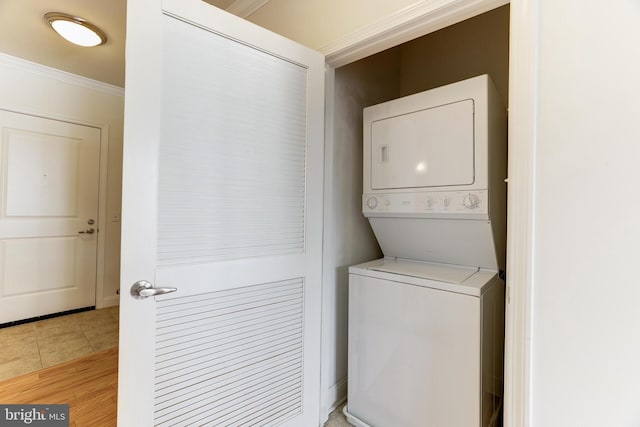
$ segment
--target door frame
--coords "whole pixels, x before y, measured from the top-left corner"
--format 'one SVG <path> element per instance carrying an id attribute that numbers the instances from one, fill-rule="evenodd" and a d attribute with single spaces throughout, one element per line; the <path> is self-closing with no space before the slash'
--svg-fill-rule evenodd
<path id="1" fill-rule="evenodd" d="M 327 57 L 327 82 L 325 151 L 333 148 L 332 123 L 334 99 L 333 80 L 335 68 L 348 64 L 506 4 L 510 4 L 509 67 L 509 104 L 508 183 L 509 195 L 507 203 L 507 265 L 505 335 L 504 425 L 508 427 L 527 427 L 531 425 L 531 313 L 533 285 L 534 247 L 534 229 L 537 104 L 538 83 L 537 79 L 539 19 L 537 2 L 521 0 L 424 0 L 361 29 L 319 49 Z M 325 161 L 325 177 L 330 176 L 332 165 Z M 328 384 L 322 383 L 324 401 Z M 325 412 L 327 402 L 321 402 L 321 407 Z M 327 313 L 327 307 L 323 307 L 323 313 Z"/>
<path id="2" fill-rule="evenodd" d="M 106 217 L 107 213 L 106 205 L 107 199 L 107 175 L 108 155 L 109 125 L 96 123 L 74 117 L 56 114 L 49 112 L 45 113 L 29 108 L 13 108 L 0 103 L 0 110 L 68 123 L 95 128 L 100 130 L 100 153 L 98 177 L 99 186 L 98 191 L 98 210 L 97 229 L 102 231 L 97 232 L 96 272 L 95 293 L 94 304 L 97 309 L 109 306 L 105 303 L 104 292 L 105 259 L 106 253 L 106 227 L 107 221 Z"/>

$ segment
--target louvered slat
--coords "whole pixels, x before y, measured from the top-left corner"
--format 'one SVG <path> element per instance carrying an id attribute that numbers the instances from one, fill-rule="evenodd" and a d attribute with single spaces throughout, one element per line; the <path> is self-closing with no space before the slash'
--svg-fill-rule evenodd
<path id="1" fill-rule="evenodd" d="M 300 278 L 191 296 L 157 301 L 156 316 L 155 423 L 160 426 L 203 425 L 228 426 L 274 426 L 300 412 L 302 405 L 303 325 L 304 281 Z"/>
<path id="2" fill-rule="evenodd" d="M 302 252 L 305 244 L 305 214 L 307 159 L 306 125 L 307 68 L 202 29 L 188 29 L 177 19 L 165 18 L 164 58 L 172 58 L 163 64 L 163 82 L 162 136 L 159 147 L 158 220 L 158 261 L 161 265 L 204 262 Z M 185 51 L 184 45 L 207 51 L 208 61 L 203 61 Z"/>

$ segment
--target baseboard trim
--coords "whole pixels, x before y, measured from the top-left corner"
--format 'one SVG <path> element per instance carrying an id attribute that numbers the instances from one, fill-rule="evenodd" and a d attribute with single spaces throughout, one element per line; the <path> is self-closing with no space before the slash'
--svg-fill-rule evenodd
<path id="1" fill-rule="evenodd" d="M 337 381 L 337 382 L 327 389 L 325 403 L 326 401 L 325 412 L 323 415 L 324 421 L 326 421 L 331 413 L 340 407 L 347 399 L 347 378 L 346 376 Z"/>
<path id="2" fill-rule="evenodd" d="M 4 323 L 0 324 L 0 329 L 11 327 L 34 322 L 58 317 L 93 310 L 97 307 L 93 306 L 88 306 L 90 307 L 86 307 L 59 312 L 18 320 Z"/>
<path id="3" fill-rule="evenodd" d="M 102 303 L 101 308 L 103 308 L 120 305 L 119 304 L 119 298 L 121 298 L 117 295 L 113 295 L 115 296 L 104 297 Z"/>

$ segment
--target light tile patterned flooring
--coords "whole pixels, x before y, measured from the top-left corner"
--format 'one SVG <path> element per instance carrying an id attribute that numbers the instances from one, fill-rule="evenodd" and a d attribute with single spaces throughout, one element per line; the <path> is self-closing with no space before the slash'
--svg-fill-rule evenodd
<path id="1" fill-rule="evenodd" d="M 118 345 L 118 328 L 119 306 L 89 311 L 43 320 L 21 325 L 0 329 L 0 381 L 52 366 L 108 349 Z"/>

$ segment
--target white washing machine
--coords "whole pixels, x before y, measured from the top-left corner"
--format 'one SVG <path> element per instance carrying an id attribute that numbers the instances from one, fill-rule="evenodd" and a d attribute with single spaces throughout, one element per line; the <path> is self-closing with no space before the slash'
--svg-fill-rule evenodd
<path id="1" fill-rule="evenodd" d="M 487 426 L 499 403 L 497 399 L 501 394 L 502 340 L 495 335 L 503 330 L 504 287 L 495 271 L 391 259 L 381 259 L 349 268 L 349 325 L 349 395 L 347 417 L 356 426 L 451 427 Z"/>
<path id="2" fill-rule="evenodd" d="M 368 219 L 386 258 L 349 267 L 349 320 L 348 403 L 344 412 L 351 424 L 363 427 L 485 427 L 496 424 L 500 414 L 503 383 L 504 285 L 499 273 L 504 267 L 506 229 L 505 220 L 506 187 L 506 113 L 489 77 L 485 75 L 364 109 L 364 176 L 363 213 Z"/>

